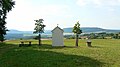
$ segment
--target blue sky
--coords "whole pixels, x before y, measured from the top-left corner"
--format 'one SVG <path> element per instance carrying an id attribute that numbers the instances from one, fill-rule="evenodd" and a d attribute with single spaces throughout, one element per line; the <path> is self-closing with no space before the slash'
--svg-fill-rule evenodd
<path id="1" fill-rule="evenodd" d="M 69 27 L 73 27 L 76 22 L 79 21 L 80 21 L 81 27 L 98 27 L 108 29 L 120 29 L 120 0 L 13 0 L 17 2 L 16 3 L 15 7 L 9 14 L 8 12 L 7 19 L 7 25 L 6 25 L 8 29 L 15 29 L 19 30 L 28 31 L 34 30 L 34 24 L 35 24 L 34 20 L 39 19 L 44 19 L 44 23 L 46 26 L 45 30 L 51 30 L 59 24 L 59 27 L 64 28 Z"/>

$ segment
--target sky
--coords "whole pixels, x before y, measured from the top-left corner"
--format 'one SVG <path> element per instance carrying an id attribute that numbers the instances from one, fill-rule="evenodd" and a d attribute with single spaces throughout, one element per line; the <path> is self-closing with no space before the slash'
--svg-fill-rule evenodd
<path id="1" fill-rule="evenodd" d="M 108 29 L 120 29 L 120 0 L 12 0 L 15 1 L 16 5 L 14 5 L 14 7 L 7 15 L 7 23 L 6 25 L 8 29 L 14 29 L 22 31 L 33 31 L 35 26 L 35 22 L 34 20 L 40 19 L 44 19 L 43 23 L 46 25 L 45 30 L 50 30 L 54 29 L 57 25 L 62 28 L 73 27 L 78 20 L 81 25 L 81 27 L 98 27 Z"/>

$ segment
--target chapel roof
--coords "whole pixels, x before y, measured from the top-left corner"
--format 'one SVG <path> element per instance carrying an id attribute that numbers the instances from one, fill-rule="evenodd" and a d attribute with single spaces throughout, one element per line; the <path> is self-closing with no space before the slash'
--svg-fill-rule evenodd
<path id="1" fill-rule="evenodd" d="M 64 30 L 57 26 L 57 27 L 54 28 L 51 32 L 52 32 L 56 29 L 58 28 L 59 29 L 62 31 L 64 31 Z"/>

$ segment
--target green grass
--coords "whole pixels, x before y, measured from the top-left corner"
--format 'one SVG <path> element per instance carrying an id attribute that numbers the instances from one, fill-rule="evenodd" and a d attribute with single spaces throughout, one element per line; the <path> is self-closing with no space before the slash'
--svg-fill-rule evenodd
<path id="1" fill-rule="evenodd" d="M 110 39 L 106 39 L 92 40 L 92 47 L 87 47 L 86 44 L 86 40 L 79 40 L 79 47 L 75 47 L 75 40 L 66 40 L 68 39 L 64 40 L 64 43 L 66 47 L 52 47 L 51 44 L 52 44 L 51 40 L 46 40 L 42 41 L 43 46 L 38 46 L 38 41 L 34 40 L 30 40 L 32 41 L 32 46 L 28 47 L 18 47 L 18 45 L 20 42 L 19 40 L 15 40 L 7 41 L 4 43 L 0 43 L 0 67 L 120 67 L 120 40 Z"/>

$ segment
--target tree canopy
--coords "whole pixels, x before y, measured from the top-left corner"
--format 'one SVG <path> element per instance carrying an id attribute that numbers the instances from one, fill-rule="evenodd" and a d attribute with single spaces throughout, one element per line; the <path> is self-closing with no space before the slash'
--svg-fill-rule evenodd
<path id="1" fill-rule="evenodd" d="M 11 0 L 0 0 L 0 41 L 2 41 L 3 43 L 4 39 L 4 35 L 6 35 L 6 31 L 8 31 L 6 26 L 4 25 L 6 25 L 6 21 L 5 21 L 7 17 L 7 13 L 10 11 L 11 11 L 15 4 L 15 2 Z"/>
<path id="2" fill-rule="evenodd" d="M 35 29 L 34 33 L 44 33 L 44 29 L 45 25 L 43 23 L 44 20 L 42 19 L 38 19 L 40 20 L 34 20 L 36 21 L 34 31 Z"/>
<path id="3" fill-rule="evenodd" d="M 80 26 L 79 21 L 78 21 L 73 28 L 73 32 L 77 34 L 81 34 L 82 33 L 82 29 L 81 31 Z"/>

